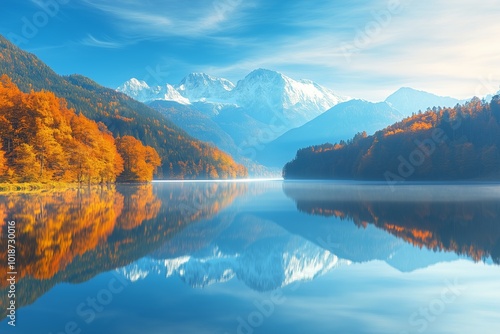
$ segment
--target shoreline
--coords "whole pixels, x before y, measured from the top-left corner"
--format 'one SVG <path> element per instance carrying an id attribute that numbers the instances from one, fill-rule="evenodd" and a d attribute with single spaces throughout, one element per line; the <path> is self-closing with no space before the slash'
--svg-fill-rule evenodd
<path id="1" fill-rule="evenodd" d="M 48 183 L 28 182 L 26 183 L 0 183 L 0 194 L 17 193 L 29 193 L 49 191 L 53 190 L 72 189 L 81 189 L 90 187 L 101 186 L 109 186 L 118 184 L 119 183 L 100 184 L 96 184 L 78 183 L 56 182 Z"/>

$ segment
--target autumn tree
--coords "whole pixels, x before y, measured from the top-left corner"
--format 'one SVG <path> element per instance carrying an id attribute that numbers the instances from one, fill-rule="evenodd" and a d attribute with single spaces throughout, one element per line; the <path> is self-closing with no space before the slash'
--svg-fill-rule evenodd
<path id="1" fill-rule="evenodd" d="M 148 146 L 144 146 L 140 141 L 131 136 L 124 136 L 116 140 L 118 151 L 122 158 L 124 163 L 123 165 L 124 169 L 122 173 L 120 174 L 119 179 L 123 181 L 149 181 L 153 179 L 153 175 L 157 167 L 161 165 L 161 160 L 155 149 Z"/>
<path id="2" fill-rule="evenodd" d="M 13 165 L 16 175 L 16 181 L 25 182 L 30 182 L 39 181 L 39 174 L 40 168 L 38 160 L 34 149 L 30 144 L 22 143 L 14 149 L 12 156 L 14 161 Z"/>
<path id="3" fill-rule="evenodd" d="M 123 161 L 117 150 L 114 138 L 104 124 L 99 124 L 67 108 L 66 101 L 57 97 L 52 93 L 46 91 L 26 93 L 21 92 L 6 76 L 1 76 L 0 84 L 0 148 L 4 153 L 5 165 L 12 166 L 12 174 L 9 181 L 26 182 L 32 182 L 36 181 L 45 182 L 55 181 L 96 183 L 115 182 L 116 178 L 123 170 Z M 0 165 L 0 177 L 3 170 Z"/>
<path id="4" fill-rule="evenodd" d="M 448 180 L 484 178 L 497 179 L 500 175 L 500 122 L 500 98 L 496 95 L 490 103 L 476 98 L 453 108 L 433 108 L 424 113 L 419 113 L 407 118 L 369 136 L 359 134 L 344 145 L 325 144 L 299 150 L 295 159 L 284 166 L 283 172 L 284 178 L 323 178 L 377 180 Z"/>
<path id="5" fill-rule="evenodd" d="M 492 99 L 490 106 L 491 108 L 492 113 L 496 120 L 500 123 L 500 95 L 495 95 Z"/>
<path id="6" fill-rule="evenodd" d="M 4 178 L 5 172 L 7 171 L 8 167 L 7 160 L 5 156 L 5 152 L 4 151 L 0 149 L 0 180 L 3 180 Z"/>

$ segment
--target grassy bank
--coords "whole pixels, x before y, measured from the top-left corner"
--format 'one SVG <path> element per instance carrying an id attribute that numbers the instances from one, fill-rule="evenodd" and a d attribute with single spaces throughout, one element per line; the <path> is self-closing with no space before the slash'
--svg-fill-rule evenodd
<path id="1" fill-rule="evenodd" d="M 40 183 L 35 182 L 31 183 L 0 183 L 0 193 L 21 192 L 34 192 L 51 190 L 56 189 L 68 189 L 81 187 L 82 185 L 75 183 L 56 182 L 46 183 Z"/>

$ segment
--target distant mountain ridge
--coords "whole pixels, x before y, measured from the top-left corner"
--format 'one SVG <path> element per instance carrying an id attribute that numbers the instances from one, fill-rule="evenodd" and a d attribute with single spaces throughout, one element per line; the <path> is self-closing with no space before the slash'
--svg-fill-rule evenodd
<path id="1" fill-rule="evenodd" d="M 132 78 L 116 89 L 142 102 L 150 102 L 156 100 L 163 100 L 176 102 L 184 104 L 199 102 L 236 106 L 251 110 L 250 115 L 257 119 L 266 121 L 271 117 L 280 113 L 282 117 L 294 123 L 302 123 L 310 120 L 338 103 L 348 100 L 349 98 L 337 94 L 331 90 L 309 80 L 295 80 L 279 72 L 263 69 L 258 69 L 253 71 L 235 85 L 227 79 L 214 77 L 204 73 L 192 73 L 188 75 L 177 85 L 166 84 L 162 86 L 151 87 L 145 82 Z"/>
<path id="2" fill-rule="evenodd" d="M 173 103 L 191 104 L 185 120 L 179 112 L 170 118 L 177 124 L 195 137 L 211 142 L 238 157 L 250 153 L 250 158 L 265 166 L 280 168 L 293 158 L 298 149 L 328 142 L 333 143 L 352 138 L 356 133 L 364 131 L 370 134 L 413 114 L 434 107 L 452 107 L 463 101 L 449 97 L 444 97 L 406 87 L 401 88 L 392 94 L 383 102 L 376 103 L 340 97 L 332 91 L 308 80 L 294 80 L 278 72 L 258 68 L 235 85 L 225 79 L 217 78 L 201 73 L 190 74 L 176 86 L 171 86 L 179 93 L 165 96 L 164 91 L 158 88 L 146 88 L 143 83 L 137 82 L 134 89 L 125 89 L 126 84 L 121 86 L 120 90 L 145 101 L 160 100 L 169 100 Z M 199 117 L 195 127 L 189 120 L 193 114 L 206 115 L 210 118 Z M 226 132 L 225 140 L 213 140 L 213 133 L 219 133 Z M 159 104 L 158 102 L 146 102 L 156 108 Z M 150 92 L 144 95 L 139 94 L 136 90 Z M 271 123 L 274 131 L 269 131 Z"/>
<path id="3" fill-rule="evenodd" d="M 226 111 L 239 117 L 240 121 L 245 117 L 249 117 L 259 123 L 266 125 L 273 123 L 279 124 L 274 131 L 272 135 L 276 137 L 287 130 L 306 123 L 338 103 L 348 100 L 349 98 L 337 94 L 331 90 L 309 80 L 295 80 L 279 72 L 263 69 L 258 69 L 253 71 L 235 85 L 227 79 L 213 77 L 204 73 L 192 73 L 187 76 L 177 85 L 166 84 L 162 86 L 149 87 L 147 83 L 132 78 L 116 89 L 142 102 L 149 103 L 156 100 L 161 100 L 194 105 L 194 108 L 213 117 L 221 115 Z M 250 127 L 248 135 L 253 135 L 252 120 L 246 126 Z"/>
<path id="4" fill-rule="evenodd" d="M 435 107 L 452 107 L 463 101 L 449 97 L 444 97 L 410 88 L 404 87 L 391 94 L 384 102 L 375 103 L 362 100 L 352 100 L 338 104 L 311 121 L 300 127 L 290 130 L 269 143 L 265 148 L 258 153 L 257 160 L 264 165 L 275 166 L 281 166 L 293 159 L 298 149 L 314 145 L 320 145 L 326 143 L 335 143 L 349 140 L 359 132 L 364 131 L 371 134 L 422 110 Z"/>
<path id="5" fill-rule="evenodd" d="M 233 83 L 226 79 L 213 77 L 204 73 L 191 73 L 182 80 L 179 84 L 174 87 L 180 94 L 182 96 L 193 102 L 213 99 L 217 100 L 226 98 L 229 92 L 233 90 L 235 86 Z"/>
<path id="6" fill-rule="evenodd" d="M 263 69 L 256 69 L 235 84 L 226 79 L 214 77 L 204 73 L 190 73 L 177 85 L 166 84 L 162 86 L 151 87 L 145 82 L 132 78 L 116 89 L 146 104 L 157 110 L 180 127 L 196 138 L 209 142 L 234 156 L 239 162 L 243 163 L 251 170 L 255 170 L 255 147 L 259 148 L 288 130 L 310 121 L 331 107 L 350 98 L 338 95 L 331 90 L 309 80 L 295 80 L 279 72 Z"/>
<path id="7" fill-rule="evenodd" d="M 287 162 L 293 159 L 298 149 L 327 142 L 333 143 L 352 138 L 358 132 L 365 131 L 368 133 L 372 133 L 393 123 L 404 118 L 404 115 L 384 102 L 374 103 L 362 100 L 351 100 L 339 104 L 302 126 L 294 129 L 290 130 L 270 143 L 261 151 L 257 154 L 257 160 L 264 165 L 275 166 L 282 166 Z"/>
<path id="8" fill-rule="evenodd" d="M 475 97 L 464 104 L 451 108 L 439 108 L 416 114 L 381 130 L 370 136 L 359 136 L 346 143 L 317 145 L 300 149 L 297 153 L 296 158 L 285 165 L 283 172 L 284 178 L 371 180 L 386 180 L 390 186 L 408 181 L 499 180 L 500 153 L 500 96 L 494 96 L 490 103 Z"/>
<path id="9" fill-rule="evenodd" d="M 309 80 L 294 80 L 278 72 L 264 69 L 256 69 L 235 84 L 226 79 L 213 77 L 204 73 L 192 73 L 185 77 L 179 84 L 174 86 L 167 84 L 161 87 L 150 87 L 144 82 L 132 79 L 117 89 L 163 112 L 166 117 L 195 137 L 210 142 L 235 156 L 240 162 L 252 160 L 262 165 L 274 168 L 280 168 L 294 157 L 297 151 L 303 147 L 349 140 L 357 133 L 365 131 L 370 134 L 416 113 L 435 107 L 452 107 L 463 101 L 450 97 L 444 97 L 406 87 L 402 87 L 389 96 L 382 102 L 377 103 L 340 96 L 334 92 Z M 164 105 L 169 105 L 170 113 L 165 111 Z M 185 112 L 175 112 L 176 108 Z"/>
<path id="10" fill-rule="evenodd" d="M 456 99 L 451 97 L 444 97 L 407 87 L 402 87 L 388 97 L 384 101 L 407 116 L 411 116 L 411 114 L 420 111 L 425 112 L 427 108 L 440 107 L 453 107 L 457 104 L 464 103 L 465 101 Z"/>

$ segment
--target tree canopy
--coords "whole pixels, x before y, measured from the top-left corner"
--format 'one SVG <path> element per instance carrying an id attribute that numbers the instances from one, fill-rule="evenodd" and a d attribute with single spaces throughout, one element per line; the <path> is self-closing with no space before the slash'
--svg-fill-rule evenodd
<path id="1" fill-rule="evenodd" d="M 130 136 L 126 136 L 116 141 L 112 134 L 103 123 L 98 123 L 68 108 L 65 100 L 57 97 L 54 93 L 46 91 L 22 93 L 7 75 L 1 75 L 0 83 L 0 179 L 4 181 L 17 182 L 47 182 L 51 181 L 96 183 L 115 182 L 117 178 L 126 181 L 147 181 L 153 179 L 153 172 L 162 162 L 153 147 L 145 146 L 138 140 Z M 133 150 L 122 149 L 122 141 L 133 141 Z M 124 161 L 130 163 L 124 167 Z"/>
<path id="2" fill-rule="evenodd" d="M 285 165 L 283 172 L 284 178 L 341 179 L 384 180 L 393 183 L 409 180 L 451 180 L 483 178 L 496 179 L 500 176 L 500 97 L 495 96 L 490 103 L 475 97 L 463 105 L 458 105 L 453 108 L 434 108 L 407 118 L 369 136 L 360 134 L 350 141 L 333 144 L 328 143 L 299 150 L 294 160 Z"/>

